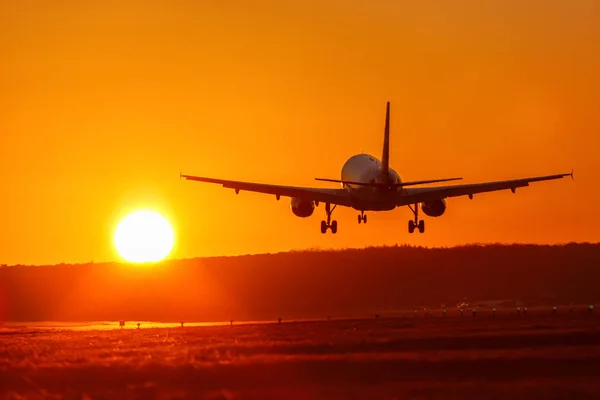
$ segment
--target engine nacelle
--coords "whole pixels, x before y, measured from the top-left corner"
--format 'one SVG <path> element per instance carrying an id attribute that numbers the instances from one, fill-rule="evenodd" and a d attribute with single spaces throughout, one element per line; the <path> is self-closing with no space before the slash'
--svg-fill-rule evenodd
<path id="1" fill-rule="evenodd" d="M 421 203 L 421 208 L 423 212 L 428 216 L 433 217 L 438 217 L 444 214 L 446 207 L 446 203 L 444 199 L 438 199 L 440 200 L 435 200 L 427 202 Z"/>
<path id="2" fill-rule="evenodd" d="M 312 201 L 296 198 L 292 198 L 291 201 L 290 207 L 295 215 L 299 217 L 304 218 L 311 216 L 313 214 L 315 206 Z"/>

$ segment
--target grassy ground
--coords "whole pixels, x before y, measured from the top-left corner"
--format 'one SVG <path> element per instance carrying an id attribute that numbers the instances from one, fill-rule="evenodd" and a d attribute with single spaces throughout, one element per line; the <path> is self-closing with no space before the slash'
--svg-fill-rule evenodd
<path id="1" fill-rule="evenodd" d="M 151 328 L 116 330 L 58 330 L 12 329 L 0 331 L 0 399 L 24 398 L 107 399 L 119 398 L 152 399 L 204 398 L 211 399 L 309 399 L 345 399 L 448 398 L 465 399 L 600 398 L 600 317 L 581 313 L 557 315 L 541 315 L 524 317 L 506 316 L 390 318 L 261 324 L 203 327 Z"/>

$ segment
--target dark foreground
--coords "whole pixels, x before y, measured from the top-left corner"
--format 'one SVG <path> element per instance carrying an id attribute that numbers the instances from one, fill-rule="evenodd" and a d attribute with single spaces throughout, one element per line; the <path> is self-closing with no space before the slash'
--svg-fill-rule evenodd
<path id="1" fill-rule="evenodd" d="M 204 398 L 211 399 L 347 399 L 448 398 L 465 399 L 600 398 L 600 318 L 584 313 L 519 317 L 506 316 L 390 318 L 236 326 L 230 327 L 203 327 L 101 331 L 74 331 L 2 332 L 0 336 L 0 398 L 111 399 L 115 398 L 154 399 Z"/>

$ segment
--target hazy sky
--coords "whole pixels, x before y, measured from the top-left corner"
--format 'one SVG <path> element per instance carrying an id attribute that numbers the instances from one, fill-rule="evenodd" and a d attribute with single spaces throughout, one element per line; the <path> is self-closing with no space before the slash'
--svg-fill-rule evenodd
<path id="1" fill-rule="evenodd" d="M 0 0 L 0 167 L 3 189 L 0 198 L 0 263 L 53 263 L 115 260 L 111 236 L 119 217 L 142 206 L 156 209 L 169 218 L 176 232 L 177 246 L 170 257 L 227 255 L 311 248 L 333 248 L 395 244 L 446 246 L 475 242 L 532 242 L 599 241 L 600 225 L 600 77 L 600 3 L 596 0 L 552 1 L 299 1 L 18 1 Z M 408 208 L 370 215 L 367 226 L 357 224 L 355 210 L 340 208 L 333 213 L 339 224 L 338 235 L 321 235 L 318 225 L 325 215 L 322 206 L 307 220 L 293 216 L 287 198 L 277 202 L 272 196 L 235 192 L 216 186 L 178 180 L 179 172 L 238 180 L 331 187 L 313 177 L 339 178 L 341 166 L 348 157 L 362 150 L 380 157 L 385 106 L 388 99 L 392 105 L 391 164 L 405 180 L 460 176 L 471 182 L 575 171 L 577 179 L 534 184 L 513 194 L 509 191 L 449 200 L 445 216 L 427 219 L 426 234 L 407 234 Z"/>

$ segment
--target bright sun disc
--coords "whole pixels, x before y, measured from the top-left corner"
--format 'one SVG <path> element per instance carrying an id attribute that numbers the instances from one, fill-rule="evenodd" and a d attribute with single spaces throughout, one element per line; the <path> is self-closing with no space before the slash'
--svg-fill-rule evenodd
<path id="1" fill-rule="evenodd" d="M 174 233 L 168 221 L 158 213 L 151 211 L 143 210 L 134 212 L 128 215 L 121 220 L 116 229 L 114 235 L 114 243 L 118 252 L 121 257 L 130 262 L 142 263 L 145 262 L 156 262 L 165 258 L 171 252 L 174 242 Z"/>

